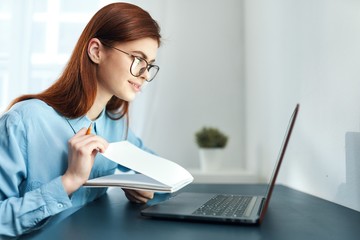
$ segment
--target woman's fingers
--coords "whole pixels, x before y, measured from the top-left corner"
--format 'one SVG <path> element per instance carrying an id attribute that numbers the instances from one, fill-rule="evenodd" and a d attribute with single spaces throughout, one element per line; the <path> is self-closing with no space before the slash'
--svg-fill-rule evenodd
<path id="1" fill-rule="evenodd" d="M 154 195 L 154 193 L 149 191 L 142 191 L 127 189 L 123 189 L 127 198 L 131 201 L 133 202 L 140 203 L 146 203 L 147 201 L 152 199 Z"/>
<path id="2" fill-rule="evenodd" d="M 65 183 L 67 192 L 71 193 L 79 188 L 89 177 L 92 168 L 94 163 L 95 157 L 98 151 L 103 152 L 107 149 L 108 143 L 105 139 L 93 134 L 86 135 L 86 128 L 83 128 L 71 138 L 68 142 L 68 167 L 63 177 L 63 183 Z"/>
<path id="3" fill-rule="evenodd" d="M 78 151 L 81 153 L 84 152 L 85 154 L 89 154 L 93 152 L 93 150 L 97 150 L 101 152 L 105 151 L 108 145 L 108 142 L 104 139 L 96 135 L 91 134 L 89 135 L 85 135 L 86 131 L 86 128 L 83 128 L 68 141 L 69 145 L 73 150 Z"/>

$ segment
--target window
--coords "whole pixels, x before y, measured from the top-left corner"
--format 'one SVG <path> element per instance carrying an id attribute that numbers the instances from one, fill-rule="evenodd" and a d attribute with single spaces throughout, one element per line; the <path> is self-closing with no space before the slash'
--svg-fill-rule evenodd
<path id="1" fill-rule="evenodd" d="M 61 0 L 31 0 L 27 1 L 15 0 L 2 0 L 0 7 L 0 47 L 0 112 L 4 111 L 12 99 L 22 94 L 29 93 L 35 93 L 43 90 L 56 80 L 67 62 L 80 34 L 87 23 L 97 10 L 113 1 L 105 0 L 91 0 L 83 1 Z"/>

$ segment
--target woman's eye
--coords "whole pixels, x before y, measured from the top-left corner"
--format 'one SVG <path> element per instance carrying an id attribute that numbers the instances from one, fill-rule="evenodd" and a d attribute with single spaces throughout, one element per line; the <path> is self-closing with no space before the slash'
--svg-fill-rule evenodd
<path id="1" fill-rule="evenodd" d="M 135 59 L 138 61 L 136 62 L 141 62 L 142 60 L 142 58 L 135 56 Z"/>

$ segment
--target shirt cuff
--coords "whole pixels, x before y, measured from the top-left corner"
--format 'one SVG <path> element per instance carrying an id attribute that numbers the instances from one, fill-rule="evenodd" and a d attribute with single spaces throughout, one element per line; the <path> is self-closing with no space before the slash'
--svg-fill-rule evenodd
<path id="1" fill-rule="evenodd" d="M 73 206 L 62 184 L 61 175 L 53 180 L 49 183 L 42 186 L 41 189 L 41 194 L 46 204 L 46 207 L 49 213 L 49 215 L 54 215 L 67 209 Z"/>

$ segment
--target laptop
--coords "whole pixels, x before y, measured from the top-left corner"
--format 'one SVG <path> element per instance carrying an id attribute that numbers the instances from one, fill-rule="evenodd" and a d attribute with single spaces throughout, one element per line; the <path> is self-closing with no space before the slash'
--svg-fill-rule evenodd
<path id="1" fill-rule="evenodd" d="M 155 218 L 176 219 L 198 221 L 229 222 L 243 224 L 260 224 L 263 220 L 265 216 L 271 197 L 279 170 L 284 157 L 297 116 L 299 109 L 299 104 L 297 104 L 291 116 L 287 130 L 279 153 L 277 162 L 274 168 L 265 196 L 250 196 L 235 194 L 193 193 L 195 192 L 182 192 L 174 196 L 169 199 L 144 209 L 140 212 L 142 216 Z"/>

